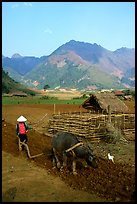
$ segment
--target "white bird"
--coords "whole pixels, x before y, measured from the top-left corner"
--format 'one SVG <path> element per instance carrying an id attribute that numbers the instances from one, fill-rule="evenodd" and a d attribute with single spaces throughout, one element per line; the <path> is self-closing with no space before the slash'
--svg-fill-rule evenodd
<path id="1" fill-rule="evenodd" d="M 114 156 L 111 156 L 109 152 L 108 154 L 108 158 L 110 161 L 111 159 L 114 164 Z"/>

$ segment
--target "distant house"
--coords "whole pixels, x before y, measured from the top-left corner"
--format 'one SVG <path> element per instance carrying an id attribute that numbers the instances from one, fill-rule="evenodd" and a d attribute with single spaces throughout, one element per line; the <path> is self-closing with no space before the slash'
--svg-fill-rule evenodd
<path id="1" fill-rule="evenodd" d="M 114 91 L 114 94 L 117 96 L 124 96 L 124 93 L 122 91 L 118 90 Z"/>
<path id="2" fill-rule="evenodd" d="M 25 93 L 20 91 L 18 92 L 14 92 L 13 91 L 12 96 L 16 96 L 25 97 L 28 95 Z"/>
<path id="3" fill-rule="evenodd" d="M 129 109 L 128 108 L 123 101 L 118 98 L 114 93 L 106 92 L 108 93 L 104 92 L 103 93 L 99 92 L 101 93 L 96 93 L 91 95 L 87 100 L 82 103 L 84 104 L 81 104 L 83 108 L 93 111 L 106 114 L 108 113 L 108 107 L 110 104 L 111 112 L 112 113 L 128 113 Z"/>
<path id="4" fill-rule="evenodd" d="M 131 101 L 132 99 L 132 95 L 127 95 L 123 97 L 125 98 L 123 99 Z"/>
<path id="5" fill-rule="evenodd" d="M 95 86 L 87 86 L 87 90 L 96 90 L 98 88 Z"/>

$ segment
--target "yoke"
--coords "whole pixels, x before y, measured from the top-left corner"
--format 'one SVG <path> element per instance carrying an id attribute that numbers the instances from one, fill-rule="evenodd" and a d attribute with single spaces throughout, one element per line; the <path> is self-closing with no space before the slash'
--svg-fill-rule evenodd
<path id="1" fill-rule="evenodd" d="M 82 144 L 84 143 L 80 142 L 78 143 L 66 150 L 64 151 L 67 152 L 72 151 L 72 150 L 81 145 L 84 145 Z"/>

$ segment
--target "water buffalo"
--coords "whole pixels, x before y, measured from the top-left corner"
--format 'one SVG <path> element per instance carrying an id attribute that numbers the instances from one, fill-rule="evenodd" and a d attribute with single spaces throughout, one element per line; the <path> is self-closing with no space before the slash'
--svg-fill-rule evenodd
<path id="1" fill-rule="evenodd" d="M 67 155 L 73 155 L 73 160 L 72 164 L 73 174 L 75 175 L 77 174 L 76 169 L 76 158 L 83 158 L 86 162 L 86 163 L 94 168 L 98 167 L 97 166 L 96 158 L 95 157 L 92 150 L 81 142 L 78 139 L 74 134 L 66 132 L 59 132 L 54 135 L 53 135 L 51 143 L 52 143 L 52 149 L 53 161 L 53 165 L 54 167 L 57 163 L 57 168 L 60 168 L 61 166 L 58 156 L 60 155 L 63 159 L 63 164 L 62 168 L 66 166 L 67 164 Z"/>

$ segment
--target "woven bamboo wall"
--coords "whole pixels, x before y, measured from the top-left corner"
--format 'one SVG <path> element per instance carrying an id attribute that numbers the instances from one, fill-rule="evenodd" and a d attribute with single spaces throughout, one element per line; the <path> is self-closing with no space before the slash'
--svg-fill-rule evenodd
<path id="1" fill-rule="evenodd" d="M 108 120 L 108 115 L 87 113 L 83 112 L 85 113 L 70 113 L 54 114 L 52 118 L 49 121 L 49 126 L 48 133 L 52 135 L 59 131 L 64 131 L 69 132 L 75 134 L 82 140 L 83 138 L 88 139 L 91 141 L 100 141 L 101 139 L 104 135 L 99 132 L 100 128 L 105 127 L 106 124 Z M 131 130 L 133 131 L 135 128 L 135 114 L 119 114 L 115 115 L 111 115 L 111 121 L 113 124 L 113 126 L 119 128 L 117 129 L 121 129 L 123 134 L 130 134 Z"/>

